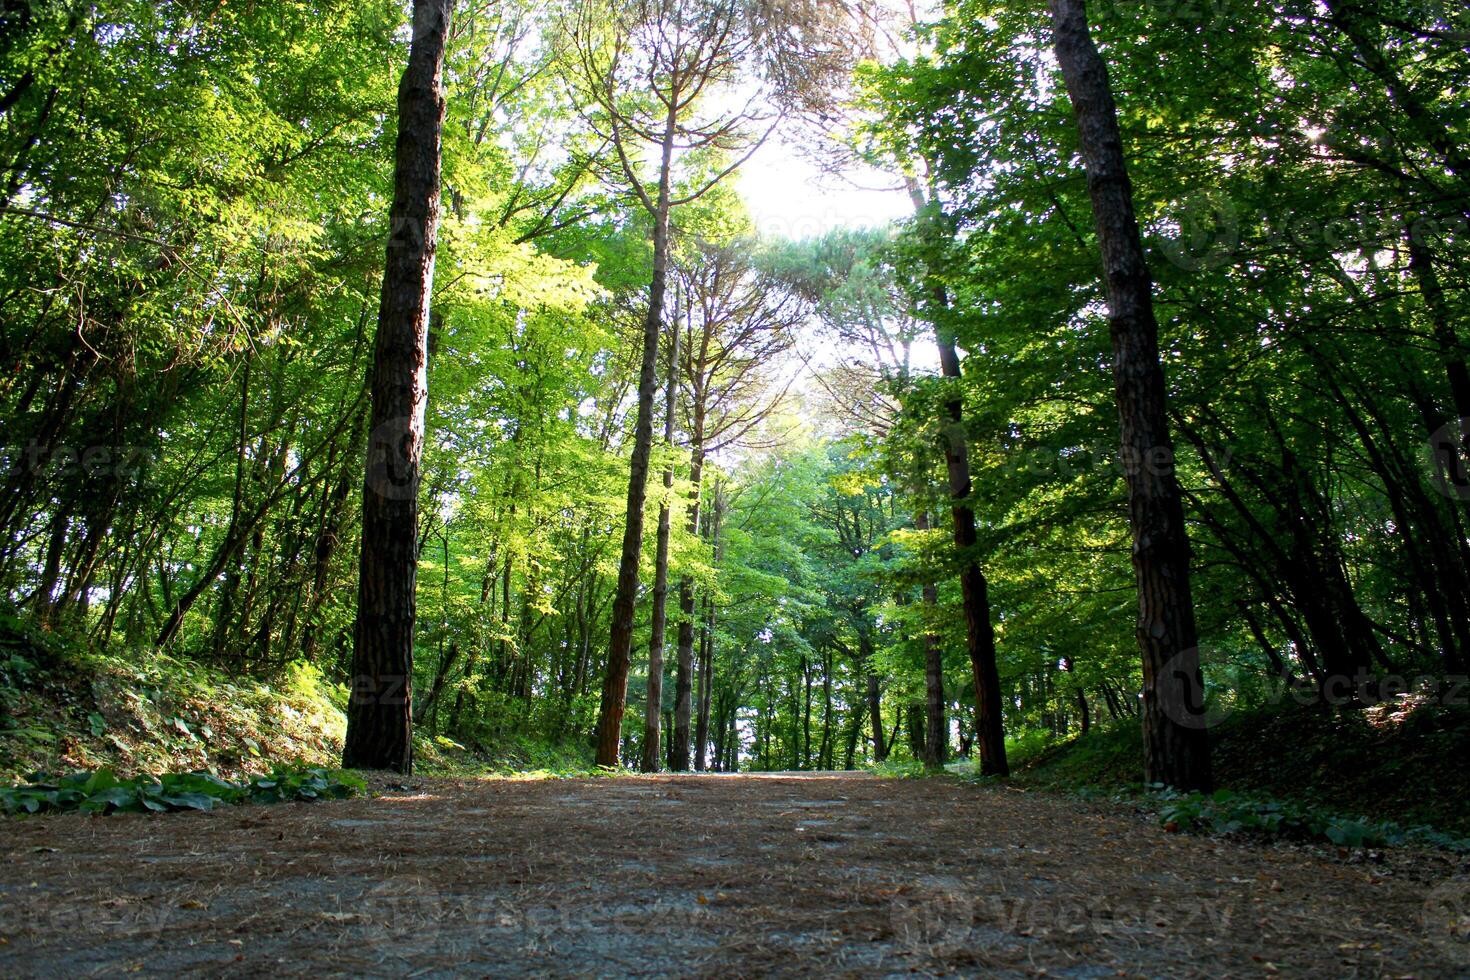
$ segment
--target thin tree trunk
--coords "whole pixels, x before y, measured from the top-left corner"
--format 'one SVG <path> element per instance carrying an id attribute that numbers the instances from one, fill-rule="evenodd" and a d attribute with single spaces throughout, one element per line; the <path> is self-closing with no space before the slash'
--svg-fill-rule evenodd
<path id="1" fill-rule="evenodd" d="M 810 665 L 807 659 L 804 655 L 800 663 L 804 689 L 802 728 L 802 744 L 800 769 L 811 769 L 811 740 L 812 692 L 812 678 Z"/>
<path id="2" fill-rule="evenodd" d="M 1143 666 L 1143 722 L 1146 780 L 1184 789 L 1208 789 L 1211 782 L 1209 744 L 1201 711 L 1202 684 L 1190 583 L 1188 543 L 1167 418 L 1165 381 L 1158 351 L 1158 329 L 1152 302 L 1152 282 L 1142 247 L 1107 68 L 1089 34 L 1084 0 L 1050 0 L 1056 53 L 1075 112 L 1104 271 L 1113 346 L 1115 383 L 1132 534 L 1132 553 L 1139 598 L 1138 638 Z"/>
<path id="3" fill-rule="evenodd" d="M 868 702 L 864 698 L 859 698 L 854 708 L 846 740 L 843 770 L 850 770 L 854 769 L 856 747 L 860 735 L 863 717 L 866 712 Z"/>
<path id="4" fill-rule="evenodd" d="M 924 759 L 927 752 L 927 736 L 925 723 L 926 705 L 922 703 L 912 703 L 907 706 L 907 723 L 910 752 L 915 759 Z"/>
<path id="5" fill-rule="evenodd" d="M 660 723 L 662 704 L 663 654 L 667 618 L 668 562 L 671 531 L 671 510 L 668 496 L 674 484 L 674 470 L 672 464 L 665 469 L 663 481 L 666 495 L 659 516 L 650 638 L 642 756 L 640 768 L 644 772 L 657 772 L 660 768 Z M 664 443 L 669 447 L 673 446 L 676 403 L 678 387 L 679 332 L 676 315 L 674 328 L 671 332 L 670 363 L 666 393 Z"/>
<path id="6" fill-rule="evenodd" d="M 926 629 L 923 640 L 924 644 L 926 692 L 926 738 L 921 757 L 928 768 L 941 768 L 947 760 L 948 730 L 945 711 L 946 703 L 944 684 L 943 648 L 939 636 Z M 938 603 L 938 590 L 934 582 L 926 581 L 921 589 L 926 615 L 935 613 Z M 916 516 L 916 528 L 921 531 L 930 530 L 930 519 L 927 511 L 920 511 Z"/>
<path id="7" fill-rule="evenodd" d="M 708 741 L 713 679 L 713 660 L 715 653 L 715 634 L 717 611 L 713 594 L 705 598 L 706 613 L 700 660 L 700 686 L 695 735 L 696 746 L 695 767 L 698 772 L 706 769 L 706 745 Z M 714 486 L 714 509 L 711 531 L 716 571 L 720 567 L 723 551 L 721 533 L 725 504 L 720 481 L 717 476 Z"/>
<path id="8" fill-rule="evenodd" d="M 1091 724 L 1091 714 L 1085 691 L 1078 682 L 1075 689 L 1075 696 L 1078 708 L 1081 734 L 1085 735 L 1089 733 Z M 1063 669 L 1075 679 L 1075 671 L 1073 662 L 1070 656 L 1062 659 Z"/>
<path id="9" fill-rule="evenodd" d="M 874 760 L 881 763 L 886 760 L 888 753 L 888 746 L 885 740 L 881 711 L 879 680 L 876 674 L 871 671 L 870 665 L 872 646 L 871 636 L 865 628 L 859 635 L 861 670 L 865 680 L 868 709 L 871 718 L 874 753 Z"/>
<path id="10" fill-rule="evenodd" d="M 726 740 L 726 760 L 722 766 L 724 772 L 739 772 L 740 741 L 738 725 L 738 703 L 732 701 L 728 715 L 728 736 Z"/>
<path id="11" fill-rule="evenodd" d="M 1009 775 L 1005 749 L 1002 706 L 995 640 L 988 594 L 988 583 L 975 553 L 978 540 L 974 511 L 968 502 L 973 489 L 968 454 L 968 434 L 965 427 L 961 384 L 962 373 L 953 329 L 949 324 L 949 298 L 942 282 L 935 278 L 933 286 L 935 340 L 939 352 L 942 377 L 950 380 L 949 395 L 944 399 L 943 440 L 955 545 L 961 557 L 960 582 L 968 651 L 976 697 L 976 731 L 983 775 Z M 938 207 L 938 200 L 927 200 L 917 181 L 909 180 L 909 195 L 921 213 Z"/>
<path id="12" fill-rule="evenodd" d="M 833 718 L 832 673 L 833 664 L 831 651 L 829 647 L 824 649 L 823 658 L 823 698 L 824 706 L 822 735 L 819 750 L 819 768 L 829 770 L 833 768 L 833 751 L 832 726 Z"/>
<path id="13" fill-rule="evenodd" d="M 643 513 L 652 440 L 653 401 L 657 382 L 657 352 L 667 280 L 671 169 L 677 122 L 677 101 L 670 106 L 663 135 L 658 197 L 653 216 L 653 262 L 649 306 L 645 319 L 634 440 L 627 495 L 625 529 L 612 614 L 610 642 L 596 735 L 596 764 L 609 767 L 618 765 L 638 584 L 638 569 L 642 545 Z"/>
<path id="14" fill-rule="evenodd" d="M 678 642 L 676 675 L 674 743 L 670 753 L 670 768 L 675 771 L 688 771 L 690 767 L 690 743 L 692 708 L 694 619 L 696 610 L 694 584 L 692 579 L 685 575 L 680 581 L 680 620 L 678 626 Z M 688 531 L 696 535 L 699 529 L 701 481 L 704 458 L 703 435 L 703 393 L 696 390 L 693 432 L 691 438 L 690 502 L 688 508 Z M 702 373 L 701 369 L 694 378 L 696 385 Z"/>
<path id="15" fill-rule="evenodd" d="M 358 605 L 343 766 L 412 772 L 411 701 L 417 550 L 417 503 L 427 404 L 427 338 L 440 207 L 441 141 L 446 107 L 442 80 L 444 59 L 454 0 L 414 0 L 410 59 L 399 86 L 395 181 L 390 236 L 381 293 L 372 384 L 372 426 L 363 499 L 363 526 Z"/>

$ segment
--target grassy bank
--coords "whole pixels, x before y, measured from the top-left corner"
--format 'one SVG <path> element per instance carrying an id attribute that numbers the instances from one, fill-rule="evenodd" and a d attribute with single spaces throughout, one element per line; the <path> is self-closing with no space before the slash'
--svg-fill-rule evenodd
<path id="1" fill-rule="evenodd" d="M 1235 713 L 1211 731 L 1216 785 L 1231 791 L 1299 803 L 1327 811 L 1411 826 L 1425 824 L 1456 835 L 1470 836 L 1470 765 L 1470 709 L 1425 705 L 1395 710 L 1325 711 L 1288 704 Z M 1142 788 L 1142 738 L 1137 725 L 1123 724 L 1057 745 L 1017 744 L 1011 762 L 1018 783 L 1057 789 L 1117 792 Z"/>
<path id="2" fill-rule="evenodd" d="M 296 664 L 268 678 L 227 676 L 224 672 L 148 650 L 106 650 L 35 628 L 14 617 L 0 615 L 0 781 L 14 782 L 36 772 L 59 773 L 107 768 L 124 777 L 150 773 L 208 771 L 232 778 L 266 772 L 275 764 L 334 766 L 339 760 L 345 725 L 343 692 L 328 684 L 316 670 Z"/>
<path id="3" fill-rule="evenodd" d="M 280 765 L 332 768 L 340 764 L 347 691 L 307 665 L 297 663 L 266 676 L 233 676 L 219 669 L 145 649 L 99 649 L 93 644 L 35 627 L 23 618 L 0 613 L 0 784 L 26 782 L 34 773 L 55 774 L 109 770 L 121 778 L 168 773 L 208 772 L 231 780 L 263 774 Z M 590 748 L 571 741 L 548 743 L 528 736 L 508 735 L 488 745 L 465 745 L 421 729 L 415 734 L 418 773 L 468 777 L 482 775 L 580 775 L 594 772 Z"/>

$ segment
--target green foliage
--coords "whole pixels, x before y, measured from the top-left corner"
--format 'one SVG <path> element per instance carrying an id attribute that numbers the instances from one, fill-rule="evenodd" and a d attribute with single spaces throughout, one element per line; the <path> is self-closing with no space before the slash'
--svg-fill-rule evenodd
<path id="1" fill-rule="evenodd" d="M 884 778 L 907 779 L 917 779 L 934 777 L 938 774 L 924 766 L 921 761 L 892 757 L 880 763 L 874 763 L 864 768 Z"/>
<path id="2" fill-rule="evenodd" d="M 113 643 L 102 648 L 62 631 L 42 631 L 19 619 L 0 617 L 0 663 L 13 665 L 0 679 L 0 779 L 18 779 L 23 773 L 106 769 L 127 775 L 145 772 L 202 770 L 241 778 L 274 763 L 325 767 L 338 755 L 345 723 L 341 707 L 332 700 L 346 695 L 325 681 L 318 668 L 298 662 L 268 676 L 241 678 L 215 667 Z"/>
<path id="3" fill-rule="evenodd" d="M 287 759 L 320 765 L 336 753 L 351 668 L 369 377 L 395 147 L 394 86 L 410 41 L 401 1 L 289 0 L 235 4 L 121 0 L 106 4 L 7 4 L 3 35 L 0 234 L 1 595 L 24 611 L 0 613 L 0 771 L 250 769 Z M 987 571 L 1011 751 L 1063 785 L 1125 785 L 1138 781 L 1136 604 L 1104 299 L 1072 114 L 1047 45 L 1046 5 L 953 0 L 855 79 L 856 104 L 816 118 L 859 120 L 846 148 L 927 198 L 911 220 L 797 242 L 757 242 L 733 181 L 675 208 L 668 332 L 714 318 L 728 335 L 788 307 L 810 316 L 801 372 L 774 348 L 738 383 L 726 358 L 708 379 L 683 378 L 675 398 L 675 446 L 656 449 L 647 509 L 639 581 L 651 583 L 659 507 L 672 509 L 670 579 L 694 583 L 698 639 L 708 641 L 712 735 L 729 765 L 764 768 L 875 763 L 881 732 L 899 769 L 910 766 L 909 710 L 924 700 L 926 650 L 938 646 L 949 717 L 967 725 L 974 710 L 956 570 L 973 558 Z M 1233 785 L 1274 796 L 1306 784 L 1329 811 L 1362 794 L 1360 753 L 1384 740 L 1348 712 L 1259 722 L 1279 676 L 1322 679 L 1336 658 L 1442 679 L 1470 657 L 1470 580 L 1462 504 L 1426 458 L 1430 434 L 1464 415 L 1470 258 L 1464 227 L 1467 59 L 1446 6 L 1395 2 L 1372 25 L 1370 43 L 1310 4 L 1242 5 L 1215 31 L 1170 3 L 1099 4 L 1092 26 L 1111 69 L 1136 205 L 1157 290 L 1162 354 L 1194 562 L 1194 596 L 1211 697 L 1236 713 L 1219 731 L 1217 770 Z M 413 687 L 425 762 L 449 770 L 580 772 L 598 706 L 624 513 L 643 317 L 651 275 L 650 220 L 625 171 L 650 176 L 657 154 L 619 159 L 609 144 L 611 114 L 643 121 L 621 130 L 632 142 L 655 143 L 663 109 L 614 9 L 510 2 L 463 11 L 448 51 L 443 216 L 431 320 Z M 714 90 L 828 80 L 825 47 L 778 59 L 766 46 L 829 33 L 738 23 L 739 52 L 693 104 L 672 170 L 679 200 L 734 163 L 761 126 L 710 122 L 740 107 Z M 1462 819 L 1464 717 L 1417 713 L 1393 730 L 1372 799 L 1437 824 Z M 720 537 L 680 519 L 693 487 L 687 440 L 699 386 L 728 430 L 706 465 L 700 504 L 711 513 L 717 476 L 728 507 Z M 948 405 L 962 404 L 979 545 L 960 555 L 949 532 Z M 751 302 L 699 310 L 692 286 L 722 253 Z M 634 662 L 625 749 L 636 752 L 648 679 Z M 938 377 L 929 360 L 941 333 L 963 354 L 960 377 Z M 641 590 L 633 649 L 647 650 L 651 602 Z"/>
<path id="4" fill-rule="evenodd" d="M 416 733 L 416 771 L 425 774 L 464 778 L 491 775 L 526 778 L 578 778 L 605 775 L 605 771 L 594 765 L 590 749 L 584 744 L 552 742 L 528 733 L 513 733 L 500 737 L 492 744 L 482 744 L 473 749 L 444 735 L 428 736 L 421 731 Z"/>
<path id="5" fill-rule="evenodd" d="M 1238 818 L 1244 831 L 1277 833 L 1340 843 L 1355 840 L 1361 831 L 1368 843 L 1409 843 L 1439 847 L 1470 834 L 1463 803 L 1463 774 L 1445 761 L 1465 754 L 1469 729 L 1459 713 L 1426 706 L 1402 719 L 1374 724 L 1352 712 L 1331 713 L 1279 706 L 1240 711 L 1211 733 L 1217 783 L 1230 788 L 1212 796 L 1168 794 L 1167 802 L 1181 804 L 1175 822 L 1182 830 L 1201 827 L 1218 831 Z M 1159 788 L 1142 785 L 1142 739 L 1138 724 L 1122 724 L 1059 744 L 1047 739 L 1020 740 L 1012 760 L 1015 781 L 1022 785 L 1097 797 L 1160 802 Z M 1257 806 L 1259 815 L 1237 814 L 1237 809 Z M 1335 815 L 1355 812 L 1364 816 L 1351 821 Z"/>
<path id="6" fill-rule="evenodd" d="M 73 811 L 103 815 L 122 812 L 164 812 L 190 809 L 208 811 L 220 805 L 318 800 L 348 797 L 367 790 L 365 781 L 351 772 L 299 766 L 276 766 L 268 773 L 234 783 L 205 772 L 164 774 L 121 779 L 108 769 L 65 775 L 53 781 L 42 780 L 0 788 L 0 809 L 8 815 Z"/>
<path id="7" fill-rule="evenodd" d="M 1145 800 L 1146 805 L 1156 810 L 1160 825 L 1172 832 L 1195 832 L 1226 835 L 1233 834 L 1329 843 L 1345 848 L 1354 848 L 1411 845 L 1432 847 L 1460 853 L 1470 853 L 1470 839 L 1456 837 L 1425 826 L 1404 827 L 1394 822 L 1375 822 L 1362 817 L 1343 817 L 1300 805 L 1240 795 L 1228 790 L 1219 790 L 1209 795 L 1196 792 L 1185 794 L 1154 784 Z"/>

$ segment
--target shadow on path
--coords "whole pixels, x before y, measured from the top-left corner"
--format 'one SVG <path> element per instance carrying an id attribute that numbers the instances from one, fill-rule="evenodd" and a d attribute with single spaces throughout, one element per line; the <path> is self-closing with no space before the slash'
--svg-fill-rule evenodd
<path id="1" fill-rule="evenodd" d="M 1141 818 L 1098 804 L 944 779 L 887 780 L 856 772 L 645 776 L 567 781 L 413 781 L 415 790 L 369 799 L 160 816 L 52 817 L 5 821 L 0 872 L 0 976 L 154 973 L 218 976 L 284 974 L 401 976 L 887 974 L 896 973 L 1087 977 L 1344 976 L 1464 976 L 1470 968 L 1453 930 L 1466 898 L 1451 858 L 1392 852 L 1380 862 L 1318 849 L 1270 848 L 1167 834 Z"/>

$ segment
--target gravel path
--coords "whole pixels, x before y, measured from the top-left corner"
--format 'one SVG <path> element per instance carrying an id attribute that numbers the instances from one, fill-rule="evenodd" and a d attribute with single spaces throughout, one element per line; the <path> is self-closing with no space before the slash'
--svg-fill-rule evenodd
<path id="1" fill-rule="evenodd" d="M 11 819 L 0 824 L 0 976 L 178 975 L 595 976 L 920 975 L 1218 977 L 1223 976 L 1470 977 L 1470 946 L 1464 941 L 1470 881 L 1463 859 L 1401 851 L 1380 855 L 1235 843 L 1167 833 L 1114 806 L 945 780 L 887 780 L 852 774 L 777 774 L 540 781 L 419 779 L 377 798 L 175 815 Z"/>

